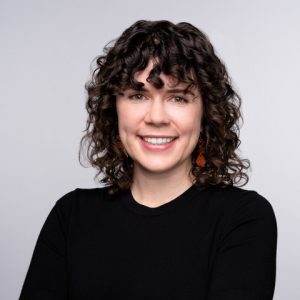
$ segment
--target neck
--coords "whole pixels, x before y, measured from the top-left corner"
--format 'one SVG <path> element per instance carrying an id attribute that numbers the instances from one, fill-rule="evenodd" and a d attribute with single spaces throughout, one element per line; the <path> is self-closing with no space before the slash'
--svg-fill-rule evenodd
<path id="1" fill-rule="evenodd" d="M 174 199 L 181 194 L 190 187 L 193 183 L 193 177 L 189 173 L 191 168 L 191 164 L 184 168 L 181 166 L 180 170 L 171 170 L 167 172 L 161 173 L 154 173 L 144 169 L 139 166 L 134 165 L 134 170 L 133 183 L 131 189 L 132 194 L 135 200 L 139 203 L 149 207 L 157 207 L 170 201 Z"/>

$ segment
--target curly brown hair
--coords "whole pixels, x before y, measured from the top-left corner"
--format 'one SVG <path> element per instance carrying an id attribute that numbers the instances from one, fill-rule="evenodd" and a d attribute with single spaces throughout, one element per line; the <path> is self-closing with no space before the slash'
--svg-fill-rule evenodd
<path id="1" fill-rule="evenodd" d="M 88 146 L 86 150 L 88 160 L 98 171 L 94 179 L 101 175 L 105 175 L 98 181 L 109 187 L 108 194 L 112 195 L 125 189 L 129 189 L 132 183 L 133 175 L 133 162 L 130 156 L 126 158 L 118 145 L 119 141 L 118 128 L 118 121 L 116 109 L 116 97 L 121 90 L 128 87 L 140 89 L 144 84 L 134 80 L 134 73 L 145 69 L 150 59 L 155 58 L 157 62 L 151 71 L 147 80 L 158 89 L 162 87 L 163 83 L 159 75 L 163 73 L 185 83 L 199 87 L 203 102 L 202 137 L 204 144 L 206 165 L 200 168 L 196 163 L 199 148 L 195 147 L 192 153 L 192 167 L 191 172 L 195 178 L 195 185 L 203 187 L 214 185 L 224 187 L 235 184 L 245 185 L 249 179 L 246 171 L 250 166 L 249 160 L 240 158 L 237 151 L 240 144 L 239 133 L 240 128 L 239 123 L 242 118 L 240 110 L 241 99 L 233 88 L 225 66 L 215 53 L 214 49 L 207 36 L 197 28 L 186 22 L 175 24 L 166 20 L 158 21 L 150 21 L 140 20 L 125 30 L 122 35 L 112 44 L 104 46 L 104 54 L 96 58 L 96 66 L 92 74 L 90 81 L 86 83 L 87 97 L 86 108 L 88 115 L 85 133 L 80 142 L 79 158 L 85 142 Z"/>

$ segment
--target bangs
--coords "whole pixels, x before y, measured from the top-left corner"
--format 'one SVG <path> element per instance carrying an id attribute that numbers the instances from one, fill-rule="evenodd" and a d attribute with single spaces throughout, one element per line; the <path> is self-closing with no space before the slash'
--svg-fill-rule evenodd
<path id="1" fill-rule="evenodd" d="M 160 32 L 156 32 L 151 35 L 142 33 L 137 34 L 129 40 L 126 52 L 125 50 L 120 60 L 122 67 L 117 75 L 118 80 L 114 81 L 119 83 L 119 90 L 124 90 L 128 88 L 132 88 L 139 91 L 145 85 L 141 82 L 136 81 L 134 77 L 136 73 L 144 70 L 148 65 L 149 61 L 153 61 L 153 66 L 146 80 L 157 89 L 161 89 L 164 85 L 164 83 L 160 77 L 160 74 L 163 73 L 167 76 L 171 77 L 175 87 L 180 83 L 186 83 L 190 87 L 198 85 L 194 69 L 195 63 L 193 59 L 189 55 L 178 42 L 172 39 L 172 35 Z"/>

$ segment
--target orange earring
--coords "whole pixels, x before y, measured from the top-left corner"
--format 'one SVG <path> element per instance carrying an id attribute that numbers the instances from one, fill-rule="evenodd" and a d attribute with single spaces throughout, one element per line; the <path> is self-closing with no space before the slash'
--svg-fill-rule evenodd
<path id="1" fill-rule="evenodd" d="M 205 150 L 204 146 L 204 142 L 201 137 L 199 140 L 198 146 L 199 145 L 198 151 L 198 155 L 196 160 L 196 164 L 200 167 L 204 167 L 206 163 L 205 157 L 204 156 Z"/>

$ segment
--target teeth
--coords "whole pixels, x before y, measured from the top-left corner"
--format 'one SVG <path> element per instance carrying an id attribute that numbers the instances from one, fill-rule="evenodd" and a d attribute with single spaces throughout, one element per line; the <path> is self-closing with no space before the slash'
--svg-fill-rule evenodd
<path id="1" fill-rule="evenodd" d="M 147 142 L 155 145 L 159 145 L 171 142 L 171 141 L 175 139 L 173 138 L 143 138 L 143 140 Z"/>

